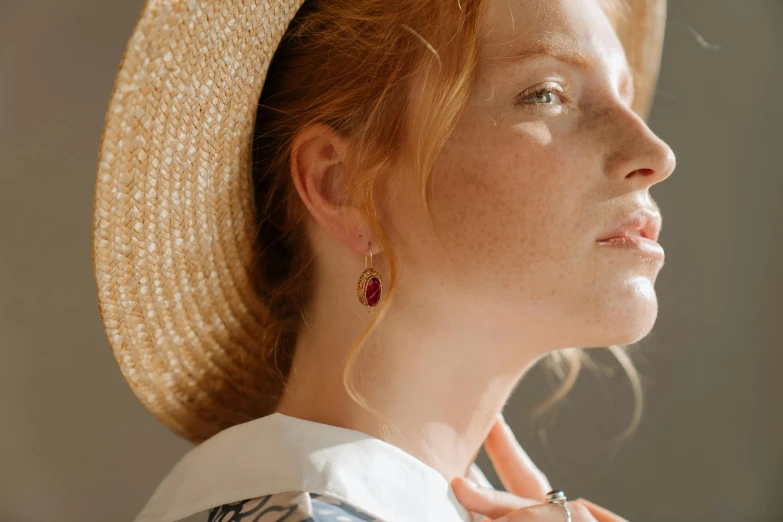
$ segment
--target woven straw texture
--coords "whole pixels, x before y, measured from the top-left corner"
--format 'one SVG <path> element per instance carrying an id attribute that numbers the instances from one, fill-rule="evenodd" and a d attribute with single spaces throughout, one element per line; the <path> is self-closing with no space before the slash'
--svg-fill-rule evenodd
<path id="1" fill-rule="evenodd" d="M 275 406 L 263 386 L 274 389 L 280 381 L 271 373 L 266 380 L 258 346 L 263 346 L 264 309 L 251 284 L 254 215 L 250 175 L 251 143 L 256 108 L 270 60 L 302 0 L 163 1 L 147 0 L 122 58 L 111 96 L 100 145 L 94 211 L 93 261 L 103 323 L 121 371 L 144 406 L 175 433 L 195 444 L 234 424 L 249 421 Z"/>

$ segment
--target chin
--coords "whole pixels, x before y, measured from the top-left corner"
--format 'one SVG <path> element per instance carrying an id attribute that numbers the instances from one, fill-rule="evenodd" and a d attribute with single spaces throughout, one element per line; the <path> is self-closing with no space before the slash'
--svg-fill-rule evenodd
<path id="1" fill-rule="evenodd" d="M 650 317 L 641 317 L 620 329 L 613 335 L 608 336 L 605 346 L 617 344 L 627 345 L 636 343 L 645 338 L 653 329 L 655 322 L 655 316 Z"/>
<path id="2" fill-rule="evenodd" d="M 617 323 L 613 326 L 608 326 L 600 331 L 593 332 L 588 338 L 583 338 L 581 342 L 571 343 L 571 346 L 577 346 L 585 348 L 602 348 L 613 345 L 630 345 L 638 342 L 645 338 L 652 330 L 655 320 L 638 320 L 628 324 L 619 324 Z"/>
<path id="3" fill-rule="evenodd" d="M 612 345 L 624 345 L 636 343 L 646 337 L 652 330 L 656 322 L 658 313 L 658 304 L 656 294 L 652 292 L 633 292 L 629 295 L 614 296 L 610 301 L 591 301 L 587 307 L 588 311 L 581 317 L 582 331 L 585 335 L 581 343 L 570 344 L 571 346 L 594 347 L 604 347 Z"/>

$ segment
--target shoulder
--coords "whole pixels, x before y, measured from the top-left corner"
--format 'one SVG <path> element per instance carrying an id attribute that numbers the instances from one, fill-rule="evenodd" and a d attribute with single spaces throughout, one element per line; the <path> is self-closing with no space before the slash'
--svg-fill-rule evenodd
<path id="1" fill-rule="evenodd" d="M 209 510 L 207 522 L 385 522 L 362 511 L 350 504 L 330 496 L 303 491 L 294 491 L 263 496 L 244 500 L 215 507 Z"/>

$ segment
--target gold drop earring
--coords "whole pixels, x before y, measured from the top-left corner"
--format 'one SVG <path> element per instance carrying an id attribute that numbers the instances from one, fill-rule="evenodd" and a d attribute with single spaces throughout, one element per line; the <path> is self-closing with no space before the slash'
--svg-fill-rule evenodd
<path id="1" fill-rule="evenodd" d="M 372 267 L 372 250 L 370 241 L 369 246 L 369 265 L 367 254 L 365 257 L 365 268 L 359 279 L 357 287 L 357 293 L 359 300 L 367 309 L 368 313 L 372 313 L 373 308 L 379 303 L 382 290 L 382 282 L 380 273 Z"/>

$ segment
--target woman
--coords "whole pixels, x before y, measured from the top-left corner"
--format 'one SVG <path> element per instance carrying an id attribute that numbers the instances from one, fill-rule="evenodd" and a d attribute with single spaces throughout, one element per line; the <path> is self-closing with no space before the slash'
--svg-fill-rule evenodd
<path id="1" fill-rule="evenodd" d="M 545 356 L 568 358 L 576 369 L 581 347 L 617 346 L 638 341 L 650 331 L 658 314 L 654 282 L 664 262 L 659 244 L 660 216 L 648 190 L 675 170 L 673 151 L 644 124 L 659 65 L 665 5 L 653 0 L 306 0 L 149 2 L 144 7 L 118 72 L 101 143 L 95 206 L 94 255 L 102 318 L 122 373 L 145 406 L 176 434 L 198 444 L 166 475 L 136 521 L 171 522 L 206 510 L 211 521 L 331 520 L 440 521 L 615 521 L 623 519 L 586 501 L 546 495 L 550 487 L 497 417 L 524 372 Z M 473 461 L 483 442 L 509 492 L 494 492 Z M 471 490 L 465 478 L 482 482 L 485 489 Z"/>

